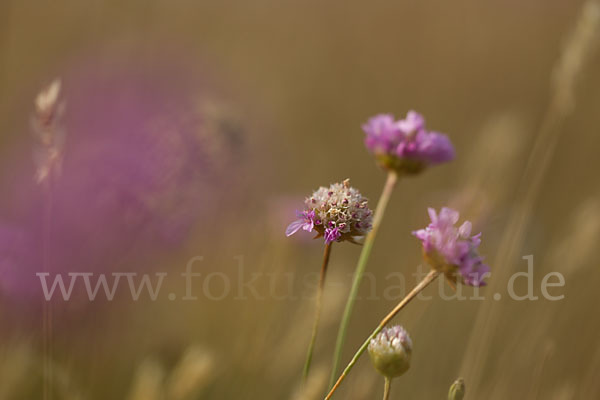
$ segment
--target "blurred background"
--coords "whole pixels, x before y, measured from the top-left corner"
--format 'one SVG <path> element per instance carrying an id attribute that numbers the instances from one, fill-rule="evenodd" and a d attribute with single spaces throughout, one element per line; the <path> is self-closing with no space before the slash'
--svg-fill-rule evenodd
<path id="1" fill-rule="evenodd" d="M 414 344 L 411 370 L 394 384 L 391 398 L 444 399 L 451 383 L 460 375 L 467 381 L 467 399 L 594 399 L 600 397 L 600 322 L 597 316 L 599 273 L 594 255 L 600 236 L 599 138 L 600 68 L 598 2 L 549 0 L 515 1 L 330 1 L 44 1 L 0 0 L 0 399 L 320 399 L 326 389 L 337 327 L 361 247 L 345 243 L 334 246 L 326 290 L 326 307 L 308 385 L 301 385 L 301 373 L 314 305 L 312 300 L 323 244 L 300 234 L 286 239 L 283 231 L 312 190 L 346 178 L 375 204 L 386 177 L 363 146 L 362 124 L 375 113 L 390 112 L 399 118 L 412 108 L 424 114 L 429 128 L 448 134 L 457 149 L 457 160 L 398 183 L 380 231 L 352 321 L 343 359 L 345 364 L 375 325 L 400 298 L 389 291 L 391 273 L 405 273 L 407 289 L 414 283 L 410 275 L 421 262 L 419 244 L 409 233 L 427 224 L 426 207 L 453 206 L 483 234 L 482 252 L 493 269 L 482 301 L 440 300 L 435 285 L 425 291 L 433 299 L 414 302 L 394 320 L 410 332 Z M 77 285 L 69 302 L 58 298 L 43 307 L 39 271 L 66 274 L 70 272 L 151 274 L 167 273 L 156 301 L 143 294 L 133 302 L 124 278 L 112 302 L 101 294 L 91 302 Z M 50 185 L 36 182 L 37 149 L 35 97 L 56 78 L 61 78 L 62 171 Z M 539 297 L 543 275 L 557 270 L 567 284 L 550 292 L 566 296 L 561 301 L 513 301 L 505 293 L 511 274 L 526 270 L 525 255 L 534 255 L 533 293 Z M 336 398 L 361 399 L 381 397 L 382 380 L 363 356 Z M 183 300 L 187 287 L 181 275 L 193 259 L 195 300 Z M 527 281 L 517 280 L 516 293 L 527 291 Z"/>

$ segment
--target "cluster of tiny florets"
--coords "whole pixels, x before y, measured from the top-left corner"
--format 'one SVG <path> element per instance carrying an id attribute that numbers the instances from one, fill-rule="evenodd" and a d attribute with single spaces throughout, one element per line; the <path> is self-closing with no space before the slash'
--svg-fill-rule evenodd
<path id="1" fill-rule="evenodd" d="M 398 325 L 392 327 L 383 329 L 376 337 L 372 339 L 369 345 L 369 349 L 372 351 L 378 350 L 379 351 L 391 352 L 406 351 L 412 351 L 412 342 L 406 330 L 402 326 Z"/>
<path id="2" fill-rule="evenodd" d="M 289 224 L 286 234 L 289 236 L 301 229 L 308 231 L 316 230 L 318 237 L 324 237 L 326 243 L 345 240 L 354 241 L 354 238 L 364 236 L 370 231 L 372 224 L 372 212 L 368 206 L 368 199 L 362 196 L 359 191 L 349 185 L 349 179 L 341 183 L 335 183 L 327 187 L 321 187 L 305 200 L 305 210 L 298 215 L 299 219 Z"/>
<path id="3" fill-rule="evenodd" d="M 412 351 L 412 342 L 406 330 L 401 326 L 397 325 L 389 328 L 385 328 L 371 340 L 368 346 L 368 351 L 372 361 L 376 369 L 385 376 L 392 378 L 403 374 L 410 367 L 410 359 Z"/>

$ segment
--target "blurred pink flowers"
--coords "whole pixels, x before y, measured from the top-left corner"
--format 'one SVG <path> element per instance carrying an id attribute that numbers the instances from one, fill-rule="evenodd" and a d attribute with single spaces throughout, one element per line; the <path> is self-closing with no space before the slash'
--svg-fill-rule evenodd
<path id="1" fill-rule="evenodd" d="M 424 116 L 414 111 L 409 111 L 405 119 L 396 121 L 391 114 L 381 114 L 371 118 L 367 123 L 363 125 L 363 129 L 366 134 L 365 145 L 376 157 L 379 163 L 385 168 L 395 170 L 399 173 L 410 174 L 418 173 L 428 166 L 450 161 L 455 158 L 455 152 L 451 142 L 446 135 L 426 130 Z"/>
<path id="2" fill-rule="evenodd" d="M 34 132 L 36 136 L 36 159 L 37 181 L 44 181 L 49 175 L 49 159 L 38 156 L 53 153 L 48 150 L 60 146 L 62 173 L 52 180 L 52 205 L 46 265 L 48 273 L 122 270 L 129 271 L 152 265 L 157 255 L 176 248 L 186 240 L 197 223 L 215 218 L 227 203 L 221 195 L 223 190 L 231 191 L 235 163 L 240 157 L 240 140 L 234 124 L 218 120 L 203 108 L 201 104 L 217 104 L 204 87 L 196 84 L 194 75 L 179 66 L 156 63 L 150 67 L 135 64 L 127 67 L 116 67 L 93 58 L 67 72 L 63 84 L 54 83 L 37 98 L 35 105 Z M 15 160 L 5 161 L 5 171 L 11 171 L 11 177 L 2 181 L 6 209 L 0 209 L 0 293 L 24 299 L 31 295 L 41 296 L 40 282 L 35 273 L 41 270 L 43 204 L 47 201 L 45 193 L 33 182 L 29 158 L 20 156 L 15 151 Z M 64 114 L 58 94 L 70 104 Z M 67 151 L 63 154 L 64 130 L 68 130 Z M 24 143 L 19 151 L 30 151 L 31 146 Z"/>
<path id="3" fill-rule="evenodd" d="M 428 209 L 431 222 L 427 227 L 413 232 L 414 236 L 421 240 L 426 258 L 433 268 L 445 272 L 447 276 L 457 269 L 465 284 L 473 286 L 481 286 L 486 284 L 482 281 L 491 268 L 483 263 L 483 258 L 478 254 L 477 249 L 481 242 L 481 233 L 471 236 L 472 223 L 466 220 L 459 228 L 455 226 L 459 219 L 459 213 L 452 209 L 443 207 L 439 214 L 432 208 Z"/>

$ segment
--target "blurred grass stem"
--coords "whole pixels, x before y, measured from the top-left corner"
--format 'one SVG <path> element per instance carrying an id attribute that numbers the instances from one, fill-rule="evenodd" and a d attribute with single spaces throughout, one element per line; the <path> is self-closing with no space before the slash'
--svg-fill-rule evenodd
<path id="1" fill-rule="evenodd" d="M 43 399 L 47 400 L 51 398 L 52 389 L 51 385 L 52 381 L 52 338 L 53 326 L 52 307 L 50 302 L 42 297 L 43 307 L 42 325 L 43 335 L 42 341 L 43 353 Z M 50 243 L 53 206 L 53 192 L 52 177 L 49 178 L 44 185 L 44 210 L 43 217 L 42 272 L 48 272 Z"/>
<path id="2" fill-rule="evenodd" d="M 560 144 L 561 135 L 568 118 L 574 111 L 577 84 L 586 68 L 591 66 L 591 61 L 600 44 L 600 2 L 596 0 L 589 0 L 583 4 L 581 12 L 573 30 L 566 40 L 561 53 L 555 65 L 551 80 L 550 100 L 542 120 L 525 169 L 522 174 L 521 180 L 514 197 L 514 206 L 503 235 L 493 265 L 504 266 L 513 265 L 525 240 L 546 176 L 552 165 L 556 151 Z M 480 307 L 472 331 L 468 349 L 463 359 L 461 370 L 463 375 L 474 383 L 473 391 L 478 391 L 483 381 L 482 376 L 486 364 L 490 359 L 490 343 L 500 324 L 499 319 L 491 316 L 500 311 L 497 303 L 487 302 Z M 488 290 L 495 291 L 506 280 L 513 269 L 505 267 L 505 277 L 497 275 Z"/>
<path id="3" fill-rule="evenodd" d="M 325 244 L 323 259 L 318 286 L 316 300 L 316 308 L 312 332 L 303 372 L 303 381 L 306 382 L 309 372 L 317 334 L 322 308 L 324 289 L 325 280 L 331 252 L 332 242 Z"/>

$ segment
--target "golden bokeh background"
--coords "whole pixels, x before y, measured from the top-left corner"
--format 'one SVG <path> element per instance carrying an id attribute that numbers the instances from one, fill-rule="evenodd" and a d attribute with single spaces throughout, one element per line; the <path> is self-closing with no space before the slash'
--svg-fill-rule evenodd
<path id="1" fill-rule="evenodd" d="M 215 158 L 227 164 L 208 194 L 212 201 L 183 243 L 151 256 L 147 273 L 169 272 L 157 302 L 121 300 L 99 304 L 57 302 L 50 350 L 51 399 L 321 399 L 327 384 L 336 331 L 360 248 L 346 243 L 334 245 L 327 288 L 325 314 L 317 344 L 313 372 L 306 387 L 301 385 L 301 373 L 313 312 L 311 297 L 323 243 L 282 234 L 305 196 L 318 187 L 346 178 L 375 204 L 386 177 L 364 148 L 361 126 L 373 114 L 388 112 L 400 117 L 413 108 L 426 116 L 428 127 L 448 134 L 457 149 L 457 160 L 400 181 L 381 227 L 353 317 L 343 359 L 345 363 L 379 320 L 399 299 L 384 296 L 395 271 L 406 274 L 408 286 L 414 283 L 410 275 L 421 262 L 419 244 L 409 233 L 427 224 L 426 207 L 451 205 L 483 232 L 482 252 L 493 269 L 482 301 L 443 301 L 435 285 L 425 291 L 433 299 L 414 302 L 394 320 L 407 328 L 414 342 L 412 369 L 393 384 L 392 398 L 443 399 L 454 378 L 465 377 L 468 399 L 594 399 L 599 397 L 600 327 L 597 310 L 600 275 L 594 255 L 600 238 L 599 136 L 600 76 L 600 29 L 597 2 L 551 0 L 515 1 L 331 1 L 230 0 L 46 1 L 1 0 L 0 5 L 0 150 L 2 159 L 0 221 L 14 221 L 14 182 L 25 178 L 18 168 L 31 159 L 29 122 L 36 94 L 57 76 L 63 80 L 67 114 L 74 109 L 68 95 L 89 75 L 125 70 L 149 77 L 157 74 L 187 95 L 200 95 L 239 127 L 241 152 Z M 48 351 L 42 348 L 41 316 L 13 295 L 0 294 L 0 399 L 43 399 L 42 364 L 48 363 Z M 336 398 L 363 399 L 381 397 L 382 381 L 364 356 Z M 507 297 L 506 285 L 513 273 L 527 271 L 526 255 L 533 255 L 535 301 L 515 301 Z M 194 283 L 198 301 L 169 301 L 165 293 L 185 291 L 180 274 L 193 256 L 205 257 L 193 268 L 204 275 Z M 541 299 L 540 285 L 545 274 L 557 271 L 565 276 L 566 286 L 550 290 L 565 297 L 560 302 Z M 200 295 L 210 273 L 221 273 L 208 289 L 220 294 L 226 277 L 231 290 L 219 301 Z M 255 273 L 259 296 L 238 294 Z M 119 264 L 120 271 L 142 270 L 147 259 Z M 516 292 L 525 293 L 527 284 L 517 279 Z M 79 134 L 68 127 L 67 152 L 69 140 Z M 164 71 L 185 71 L 179 76 L 164 75 Z M 102 119 L 113 118 L 97 110 Z"/>

